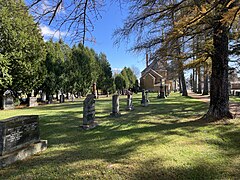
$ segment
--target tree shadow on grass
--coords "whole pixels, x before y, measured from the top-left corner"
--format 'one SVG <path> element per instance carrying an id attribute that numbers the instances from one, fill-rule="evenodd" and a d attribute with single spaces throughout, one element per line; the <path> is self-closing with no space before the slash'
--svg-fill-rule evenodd
<path id="1" fill-rule="evenodd" d="M 64 167 L 65 165 L 82 162 L 99 160 L 110 163 L 114 163 L 126 159 L 139 148 L 143 146 L 151 147 L 157 143 L 161 146 L 172 142 L 171 136 L 181 136 L 192 137 L 208 124 L 201 121 L 189 120 L 182 121 L 183 118 L 193 117 L 195 113 L 202 113 L 207 107 L 198 102 L 190 102 L 188 105 L 181 102 L 176 102 L 172 99 L 164 100 L 159 105 L 156 99 L 151 99 L 152 104 L 147 107 L 143 107 L 139 104 L 135 106 L 135 110 L 124 114 L 118 118 L 110 118 L 108 110 L 110 105 L 96 114 L 96 120 L 101 122 L 100 126 L 90 131 L 82 131 L 79 126 L 83 123 L 79 115 L 83 111 L 69 112 L 70 107 L 63 105 L 63 109 L 59 114 L 51 115 L 45 114 L 40 117 L 41 139 L 47 139 L 49 144 L 48 149 L 39 156 L 35 156 L 27 160 L 13 164 L 0 173 L 3 178 L 13 178 L 20 173 L 14 170 L 17 169 L 23 174 L 27 174 L 37 168 L 46 167 L 50 166 L 54 168 L 55 166 Z M 143 164 L 130 173 L 133 179 L 166 179 L 199 179 L 209 179 L 218 177 L 217 164 L 205 166 L 202 160 L 195 162 L 194 166 L 184 167 L 155 167 L 153 162 L 164 160 L 152 159 L 140 162 Z M 232 147 L 231 152 L 235 151 L 235 156 L 239 153 L 238 139 L 234 136 L 240 134 L 236 131 L 233 135 L 231 130 L 224 127 L 222 134 L 217 134 L 220 136 L 229 137 L 229 143 L 226 144 L 222 143 L 216 145 L 230 152 L 226 145 Z M 50 177 L 54 177 L 52 172 L 46 170 Z M 71 172 L 82 170 L 73 168 Z M 214 144 L 210 140 L 208 144 Z M 77 104 L 72 107 L 76 108 Z M 151 136 L 147 135 L 151 132 Z"/>

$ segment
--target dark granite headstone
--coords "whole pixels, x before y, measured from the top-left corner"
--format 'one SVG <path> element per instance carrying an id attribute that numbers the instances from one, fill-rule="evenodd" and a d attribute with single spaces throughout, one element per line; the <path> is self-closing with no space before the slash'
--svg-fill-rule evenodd
<path id="1" fill-rule="evenodd" d="M 3 155 L 14 151 L 32 143 L 36 142 L 40 140 L 39 125 L 39 119 L 37 115 L 32 115 L 30 116 L 18 116 L 10 118 L 0 121 L 0 155 Z"/>
<path id="2" fill-rule="evenodd" d="M 121 113 L 119 111 L 119 95 L 115 94 L 117 95 L 113 95 L 112 98 L 112 113 L 109 115 L 116 117 L 121 115 Z"/>
<path id="3" fill-rule="evenodd" d="M 47 149 L 47 140 L 40 140 L 39 123 L 39 119 L 37 115 L 30 115 L 28 116 L 18 116 L 10 118 L 0 121 L 0 167 L 3 167 L 12 163 L 19 160 L 22 160 L 34 154 L 38 153 Z"/>
<path id="4" fill-rule="evenodd" d="M 82 128 L 85 129 L 91 129 L 97 126 L 98 125 L 94 122 L 95 120 L 95 95 L 93 94 L 88 94 L 86 98 L 83 103 L 83 123 Z"/>

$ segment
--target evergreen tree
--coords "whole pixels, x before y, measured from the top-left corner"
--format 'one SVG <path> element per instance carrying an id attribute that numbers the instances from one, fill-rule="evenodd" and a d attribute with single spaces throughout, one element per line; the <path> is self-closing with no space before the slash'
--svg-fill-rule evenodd
<path id="1" fill-rule="evenodd" d="M 44 64 L 45 58 L 45 53 L 44 42 L 38 25 L 34 22 L 32 17 L 28 13 L 27 8 L 22 1 L 8 0 L 9 1 L 0 0 L 0 40 L 0 52 L 8 62 L 4 66 L 9 69 L 7 71 L 12 78 L 12 84 L 8 83 L 7 88 L 9 88 L 16 92 L 21 90 L 22 92 L 29 93 L 34 89 L 38 88 L 43 82 L 45 78 L 46 73 Z M 4 76 L 7 78 L 10 76 Z"/>

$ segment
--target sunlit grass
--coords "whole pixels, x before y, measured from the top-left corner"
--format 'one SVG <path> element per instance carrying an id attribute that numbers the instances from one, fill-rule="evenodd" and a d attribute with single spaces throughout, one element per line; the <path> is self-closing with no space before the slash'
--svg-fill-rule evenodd
<path id="1" fill-rule="evenodd" d="M 238 96 L 230 96 L 230 102 L 240 103 L 240 97 Z"/>
<path id="2" fill-rule="evenodd" d="M 240 119 L 236 119 L 232 120 L 226 125 L 219 123 L 208 124 L 198 120 L 207 110 L 207 104 L 194 99 L 182 97 L 177 93 L 172 93 L 171 96 L 165 99 L 157 99 L 157 94 L 150 94 L 150 104 L 146 107 L 140 106 L 141 94 L 134 95 L 134 103 L 135 110 L 130 112 L 125 110 L 126 102 L 126 96 L 121 96 L 120 103 L 121 117 L 117 118 L 110 117 L 111 107 L 111 98 L 96 99 L 96 121 L 101 125 L 92 131 L 84 131 L 79 128 L 82 122 L 82 101 L 71 103 L 67 103 L 56 105 L 50 105 L 33 108 L 4 111 L 0 111 L 0 119 L 17 115 L 36 114 L 40 115 L 41 135 L 41 139 L 47 139 L 49 144 L 47 150 L 39 155 L 34 156 L 26 160 L 14 164 L 0 170 L 0 179 L 111 179 L 240 179 Z"/>

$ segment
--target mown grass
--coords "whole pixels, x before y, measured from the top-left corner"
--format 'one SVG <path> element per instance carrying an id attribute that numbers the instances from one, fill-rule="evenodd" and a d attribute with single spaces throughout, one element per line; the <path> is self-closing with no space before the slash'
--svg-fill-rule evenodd
<path id="1" fill-rule="evenodd" d="M 30 114 L 38 114 L 40 117 L 41 139 L 48 139 L 48 149 L 44 152 L 22 161 L 13 164 L 0 170 L 0 179 L 240 179 L 240 119 L 231 120 L 228 124 L 220 123 L 207 123 L 197 120 L 207 111 L 207 104 L 191 98 L 182 97 L 177 93 L 173 93 L 166 99 L 157 99 L 155 94 L 150 94 L 150 104 L 146 107 L 140 106 L 140 94 L 134 96 L 134 102 L 135 110 L 130 112 L 124 111 L 126 104 L 125 97 L 121 97 L 120 103 L 122 115 L 118 118 L 109 117 L 111 110 L 111 102 L 110 98 L 97 99 L 96 104 L 96 121 L 101 125 L 90 131 L 84 131 L 79 128 L 82 122 L 82 101 L 78 102 L 53 105 L 49 105 L 33 108 L 4 111 L 0 111 L 0 119 L 17 115 Z"/>
<path id="2" fill-rule="evenodd" d="M 230 96 L 230 102 L 236 103 L 240 103 L 240 97 L 236 96 Z"/>

